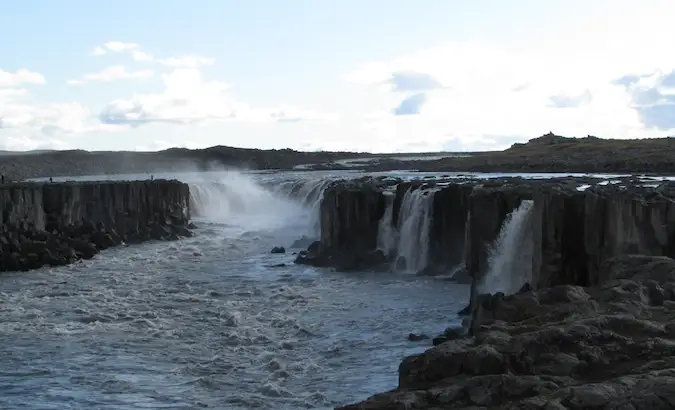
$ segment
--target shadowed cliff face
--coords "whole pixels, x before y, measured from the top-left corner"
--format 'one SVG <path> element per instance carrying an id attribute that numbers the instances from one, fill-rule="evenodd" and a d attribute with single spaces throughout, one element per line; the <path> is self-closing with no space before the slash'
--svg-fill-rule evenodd
<path id="1" fill-rule="evenodd" d="M 151 181 L 68 183 L 41 184 L 37 183 L 9 184 L 0 187 L 0 208 L 2 216 L 2 229 L 0 233 L 0 270 L 28 270 L 47 265 L 56 266 L 70 263 L 79 259 L 92 257 L 101 250 L 127 242 L 133 243 L 152 239 L 169 240 L 191 235 L 188 226 L 190 217 L 188 185 L 177 181 Z"/>
<path id="2" fill-rule="evenodd" d="M 609 258 L 626 253 L 674 256 L 675 210 L 672 193 L 667 182 L 657 189 L 632 185 L 626 180 L 627 188 L 620 188 L 613 185 L 597 186 L 581 192 L 575 188 L 583 182 L 572 179 L 541 181 L 508 179 L 484 182 L 463 180 L 434 182 L 424 181 L 403 182 L 364 179 L 357 181 L 338 181 L 326 189 L 321 208 L 321 251 L 332 256 L 322 260 L 321 266 L 341 267 L 337 261 L 348 259 L 350 255 L 377 252 L 378 235 L 393 235 L 381 229 L 382 217 L 392 218 L 383 222 L 392 228 L 401 228 L 404 217 L 410 217 L 408 201 L 422 196 L 413 196 L 410 192 L 427 192 L 431 197 L 431 208 L 426 226 L 419 224 L 423 237 L 415 251 L 429 256 L 419 273 L 448 273 L 463 263 L 475 286 L 485 278 L 495 252 L 524 252 L 519 243 L 510 243 L 511 249 L 495 249 L 497 240 L 511 214 L 525 201 L 531 201 L 532 206 L 527 219 L 527 239 L 532 250 L 518 257 L 520 267 L 533 272 L 530 285 L 534 288 L 566 284 L 588 286 L 600 283 L 599 269 Z M 386 258 L 365 259 L 350 268 L 396 270 L 391 264 L 396 255 Z M 386 212 L 385 190 L 390 190 L 394 195 L 391 212 Z M 389 262 L 390 266 L 381 267 L 383 262 Z M 473 289 L 472 295 L 479 293 L 479 289 Z M 397 234 L 411 234 L 409 230 Z M 397 238 L 399 246 L 404 242 Z"/>
<path id="3" fill-rule="evenodd" d="M 423 187 L 422 183 L 400 183 L 396 190 L 429 189 L 434 198 L 429 231 L 429 249 L 429 264 L 439 266 L 455 260 L 456 247 L 463 247 L 464 261 L 472 282 L 470 332 L 449 332 L 434 340 L 435 347 L 404 359 L 400 366 L 398 388 L 341 409 L 471 409 L 484 408 L 507 409 L 669 409 L 675 405 L 675 387 L 673 353 L 675 306 L 675 241 L 675 184 L 664 182 L 655 188 L 632 185 L 629 181 L 577 190 L 578 181 L 532 181 L 504 180 L 485 183 L 467 182 Z M 486 293 L 499 281 L 510 280 L 508 292 Z M 351 239 L 331 233 L 332 242 Z M 323 212 L 337 212 L 328 206 Z M 464 242 L 455 240 L 463 233 Z"/>

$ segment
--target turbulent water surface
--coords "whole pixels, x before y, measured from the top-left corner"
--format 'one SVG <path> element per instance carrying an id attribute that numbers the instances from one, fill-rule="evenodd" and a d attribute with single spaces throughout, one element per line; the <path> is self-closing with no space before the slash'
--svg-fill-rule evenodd
<path id="1" fill-rule="evenodd" d="M 233 172 L 178 176 L 190 182 L 196 205 L 197 236 L 172 243 L 153 243 L 107 250 L 92 260 L 66 267 L 0 275 L 0 409 L 118 409 L 161 408 L 278 409 L 331 408 L 396 386 L 398 364 L 403 357 L 429 347 L 406 341 L 408 332 L 437 333 L 457 320 L 453 313 L 463 307 L 468 297 L 468 288 L 445 281 L 408 274 L 339 273 L 292 264 L 292 248 L 285 254 L 269 254 L 275 245 L 290 246 L 298 237 L 316 235 L 316 206 L 322 185 L 317 178 L 331 178 L 325 174 L 243 174 Z"/>

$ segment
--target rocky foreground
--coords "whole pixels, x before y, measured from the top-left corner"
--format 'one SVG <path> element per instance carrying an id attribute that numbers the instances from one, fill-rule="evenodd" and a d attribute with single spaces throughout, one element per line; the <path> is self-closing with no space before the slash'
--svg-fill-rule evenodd
<path id="1" fill-rule="evenodd" d="M 2 219 L 0 230 L 0 271 L 24 271 L 47 266 L 61 266 L 83 259 L 89 259 L 102 250 L 122 244 L 138 243 L 149 240 L 174 240 L 192 235 L 190 230 L 189 191 L 188 185 L 177 181 L 154 180 L 150 181 L 95 182 L 73 183 L 55 183 L 43 184 L 35 183 L 7 184 L 0 186 L 0 212 Z"/>
<path id="2" fill-rule="evenodd" d="M 504 410 L 516 409 L 547 410 L 581 409 L 608 410 L 663 410 L 675 408 L 675 261 L 666 257 L 630 255 L 612 259 L 603 268 L 604 283 L 593 287 L 565 285 L 507 296 L 502 294 L 478 296 L 473 316 L 473 337 L 448 341 L 417 355 L 406 358 L 399 367 L 399 384 L 396 390 L 374 396 L 361 403 L 337 408 L 341 410 L 467 409 Z"/>

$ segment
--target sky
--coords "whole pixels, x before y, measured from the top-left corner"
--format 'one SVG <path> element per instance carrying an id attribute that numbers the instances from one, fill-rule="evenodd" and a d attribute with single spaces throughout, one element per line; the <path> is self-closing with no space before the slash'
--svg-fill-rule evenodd
<path id="1" fill-rule="evenodd" d="M 4 4 L 0 19 L 0 150 L 68 149 L 153 151 L 173 147 L 201 148 L 216 145 L 260 148 L 386 152 L 498 150 L 550 132 L 575 137 L 645 138 L 675 135 L 675 53 L 671 52 L 675 31 L 675 3 L 671 0 L 427 0 L 416 2 L 397 0 L 192 0 L 162 0 L 95 2 L 88 0 L 26 0 Z"/>

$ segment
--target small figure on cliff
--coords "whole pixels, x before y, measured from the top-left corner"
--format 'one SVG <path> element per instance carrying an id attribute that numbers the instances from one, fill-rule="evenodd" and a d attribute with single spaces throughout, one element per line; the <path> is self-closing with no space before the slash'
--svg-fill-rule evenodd
<path id="1" fill-rule="evenodd" d="M 53 183 L 53 179 L 51 176 L 49 179 L 50 184 L 51 183 Z"/>
<path id="2" fill-rule="evenodd" d="M 1 176 L 1 183 L 4 184 L 5 182 L 5 177 L 3 173 Z"/>
<path id="3" fill-rule="evenodd" d="M 151 174 L 151 180 L 154 180 L 154 175 Z"/>

